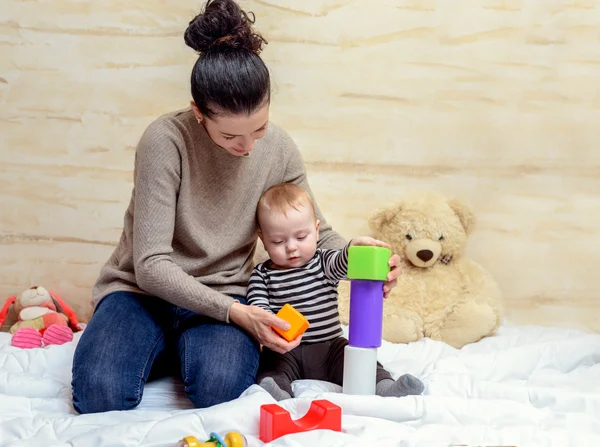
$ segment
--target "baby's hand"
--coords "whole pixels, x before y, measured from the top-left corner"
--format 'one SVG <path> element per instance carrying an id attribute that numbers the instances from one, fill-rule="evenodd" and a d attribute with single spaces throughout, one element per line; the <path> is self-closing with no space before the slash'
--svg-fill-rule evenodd
<path id="1" fill-rule="evenodd" d="M 397 284 L 397 278 L 401 272 L 399 267 L 400 261 L 400 257 L 396 254 L 392 254 L 392 255 L 388 262 L 391 270 L 388 274 L 387 279 L 384 283 L 384 298 L 388 297 L 391 291 Z M 365 246 L 380 246 L 392 249 L 389 244 L 373 238 L 365 236 L 361 236 L 352 239 L 350 246 L 356 246 L 360 245 Z"/>
<path id="2" fill-rule="evenodd" d="M 392 249 L 390 245 L 386 243 L 368 236 L 361 236 L 359 237 L 353 238 L 350 244 L 350 246 L 380 246 Z"/>

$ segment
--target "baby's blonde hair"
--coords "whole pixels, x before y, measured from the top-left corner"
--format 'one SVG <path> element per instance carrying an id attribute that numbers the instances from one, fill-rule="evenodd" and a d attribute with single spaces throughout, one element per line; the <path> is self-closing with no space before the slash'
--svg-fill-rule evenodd
<path id="1" fill-rule="evenodd" d="M 264 192 L 259 201 L 257 207 L 257 221 L 260 229 L 260 217 L 265 212 L 286 214 L 289 209 L 293 208 L 299 211 L 303 207 L 309 207 L 316 221 L 316 212 L 313 199 L 309 193 L 304 188 L 292 183 L 282 183 L 271 187 Z"/>

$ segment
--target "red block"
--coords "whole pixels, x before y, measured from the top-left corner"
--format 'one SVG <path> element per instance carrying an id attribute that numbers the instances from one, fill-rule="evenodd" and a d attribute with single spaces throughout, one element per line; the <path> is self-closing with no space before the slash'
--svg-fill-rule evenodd
<path id="1" fill-rule="evenodd" d="M 269 442 L 279 437 L 289 434 L 321 429 L 327 429 L 335 431 L 341 431 L 341 407 L 338 406 L 327 400 L 316 400 L 311 403 L 309 410 L 306 415 L 297 420 L 293 421 L 289 412 L 276 404 L 261 405 L 260 424 L 260 438 L 264 443 Z"/>

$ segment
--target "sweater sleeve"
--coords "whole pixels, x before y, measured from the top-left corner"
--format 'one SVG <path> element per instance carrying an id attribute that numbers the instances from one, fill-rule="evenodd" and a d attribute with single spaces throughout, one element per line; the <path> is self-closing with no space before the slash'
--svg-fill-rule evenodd
<path id="1" fill-rule="evenodd" d="M 293 140 L 286 134 L 285 144 L 288 146 L 290 155 L 286 167 L 283 182 L 289 182 L 297 184 L 307 190 L 314 201 L 314 196 L 308 182 L 304 162 L 300 152 Z M 347 243 L 342 236 L 339 235 L 325 219 L 315 199 L 315 206 L 317 217 L 320 221 L 319 238 L 317 245 L 319 248 L 330 249 L 343 249 Z"/>
<path id="2" fill-rule="evenodd" d="M 177 146 L 176 129 L 170 123 L 164 121 L 151 124 L 141 138 L 136 151 L 134 173 L 133 241 L 133 258 L 136 281 L 141 289 L 175 305 L 220 321 L 229 321 L 229 308 L 236 300 L 212 289 L 200 283 L 174 262 L 172 243 L 175 225 L 176 208 L 181 172 L 181 156 Z"/>
<path id="3" fill-rule="evenodd" d="M 255 268 L 252 273 L 249 279 L 247 293 L 246 297 L 248 305 L 254 305 L 262 308 L 265 310 L 272 312 L 269 301 L 269 295 L 267 285 L 264 277 L 261 273 L 258 268 Z"/>
<path id="4" fill-rule="evenodd" d="M 323 264 L 324 274 L 327 278 L 333 281 L 339 281 L 343 279 L 347 276 L 348 266 L 348 251 L 349 243 L 341 250 L 337 250 L 325 249 L 319 250 L 319 255 L 321 256 L 321 260 Z"/>

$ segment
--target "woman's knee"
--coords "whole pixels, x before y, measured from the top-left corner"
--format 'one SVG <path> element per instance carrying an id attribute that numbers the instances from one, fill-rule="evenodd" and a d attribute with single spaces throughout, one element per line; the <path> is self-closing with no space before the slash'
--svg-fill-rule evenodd
<path id="1" fill-rule="evenodd" d="M 137 312 L 136 318 L 130 318 L 128 326 L 117 320 L 107 310 L 106 304 L 101 301 L 97 310 L 79 339 L 73 359 L 72 374 L 73 407 L 80 413 L 92 413 L 116 410 L 127 410 L 135 407 L 140 403 L 145 380 L 156 355 L 164 348 L 164 339 L 161 331 L 144 312 Z M 136 305 L 133 298 L 123 294 L 120 300 L 124 306 Z M 133 344 L 128 341 L 136 336 L 137 331 L 138 343 Z M 113 299 L 110 296 L 104 299 Z"/>
<path id="2" fill-rule="evenodd" d="M 256 371 L 241 370 L 235 367 L 230 367 L 219 370 L 211 368 L 207 369 L 203 368 L 198 370 L 188 378 L 185 388 L 186 393 L 196 408 L 204 408 L 233 400 L 237 398 L 249 387 L 255 383 L 256 379 Z"/>
<path id="3" fill-rule="evenodd" d="M 86 367 L 78 367 L 74 366 L 72 383 L 73 405 L 76 411 L 82 414 L 126 410 L 132 409 L 139 405 L 141 398 L 141 379 L 133 380 L 109 368 L 105 368 L 100 365 L 90 365 Z"/>
<path id="4" fill-rule="evenodd" d="M 197 408 L 203 408 L 229 401 L 238 398 L 247 388 L 256 383 L 259 360 L 259 349 L 258 344 L 244 333 L 233 336 L 232 344 L 223 352 L 215 351 L 209 356 L 205 355 L 199 356 L 194 354 L 194 349 L 189 346 L 186 350 L 186 357 L 183 364 L 183 375 L 186 393 Z M 237 328 L 229 327 L 233 330 L 240 330 Z"/>

